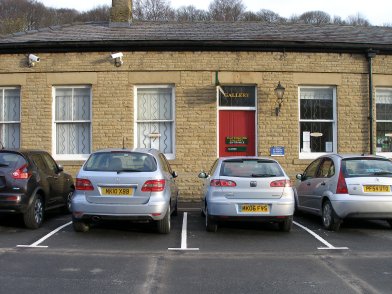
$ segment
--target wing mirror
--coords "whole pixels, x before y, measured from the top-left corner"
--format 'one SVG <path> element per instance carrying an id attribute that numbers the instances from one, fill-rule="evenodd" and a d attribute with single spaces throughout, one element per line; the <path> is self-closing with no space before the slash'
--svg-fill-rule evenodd
<path id="1" fill-rule="evenodd" d="M 205 172 L 203 171 L 199 173 L 198 177 L 203 179 L 208 178 L 208 174 Z"/>
<path id="2" fill-rule="evenodd" d="M 298 174 L 297 173 L 296 178 L 301 181 L 304 180 L 305 180 L 306 177 L 302 174 Z"/>
<path id="3" fill-rule="evenodd" d="M 178 176 L 177 172 L 173 171 L 172 174 L 173 178 L 177 178 Z"/>
<path id="4" fill-rule="evenodd" d="M 58 171 L 59 173 L 64 171 L 64 167 L 62 165 L 58 165 Z"/>

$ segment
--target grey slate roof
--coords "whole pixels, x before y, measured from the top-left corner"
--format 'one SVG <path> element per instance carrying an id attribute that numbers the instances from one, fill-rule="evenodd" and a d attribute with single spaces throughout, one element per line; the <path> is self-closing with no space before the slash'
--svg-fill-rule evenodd
<path id="1" fill-rule="evenodd" d="M 304 24 L 271 24 L 259 22 L 191 22 L 187 23 L 169 22 L 134 22 L 128 27 L 110 27 L 108 21 L 99 23 L 84 23 L 53 27 L 27 32 L 14 34 L 0 38 L 0 51 L 32 49 L 52 51 L 71 50 L 81 51 L 86 50 L 103 50 L 117 48 L 122 48 L 132 50 L 142 49 L 159 50 L 177 49 L 182 50 L 271 50 L 279 48 L 286 48 L 290 50 L 296 50 L 323 51 L 327 50 L 338 51 L 361 51 L 371 49 L 392 53 L 392 28 L 386 27 L 362 27 L 331 25 L 316 26 Z"/>

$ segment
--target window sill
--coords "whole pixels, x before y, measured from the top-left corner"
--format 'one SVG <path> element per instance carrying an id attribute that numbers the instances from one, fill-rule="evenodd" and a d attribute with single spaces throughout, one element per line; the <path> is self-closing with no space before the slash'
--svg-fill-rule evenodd
<path id="1" fill-rule="evenodd" d="M 56 161 L 61 161 L 65 162 L 72 161 L 83 161 L 83 162 L 87 160 L 90 155 L 91 154 L 74 154 L 62 155 L 54 154 L 53 157 Z"/>
<path id="2" fill-rule="evenodd" d="M 387 158 L 392 159 L 392 152 L 377 152 L 376 155 L 382 156 Z"/>
<path id="3" fill-rule="evenodd" d="M 299 155 L 299 159 L 307 160 L 316 159 L 321 156 L 331 154 L 333 153 L 322 152 L 324 153 L 300 153 Z"/>

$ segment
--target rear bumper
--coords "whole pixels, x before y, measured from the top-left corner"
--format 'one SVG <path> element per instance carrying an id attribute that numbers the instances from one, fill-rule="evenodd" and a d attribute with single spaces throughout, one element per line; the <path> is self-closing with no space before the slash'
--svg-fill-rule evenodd
<path id="1" fill-rule="evenodd" d="M 237 200 L 231 199 L 211 200 L 207 201 L 208 210 L 208 214 L 212 217 L 218 219 L 218 218 L 223 219 L 251 220 L 255 220 L 257 219 L 261 220 L 266 219 L 282 220 L 282 218 L 276 218 L 279 217 L 285 217 L 292 216 L 294 211 L 294 200 L 289 198 L 287 199 L 271 199 L 259 200 L 255 201 L 255 199 L 245 199 Z M 269 213 L 248 213 L 240 212 L 240 206 L 243 204 L 265 204 L 269 206 Z"/>
<path id="2" fill-rule="evenodd" d="M 338 200 L 331 200 L 332 205 L 337 215 L 341 218 L 357 218 L 388 219 L 392 219 L 392 197 L 378 197 L 347 195 Z"/>
<path id="3" fill-rule="evenodd" d="M 23 213 L 27 210 L 28 206 L 28 198 L 25 194 L 15 193 L 0 193 L 0 213 Z"/>
<path id="4" fill-rule="evenodd" d="M 155 202 L 149 202 L 145 204 L 134 204 L 130 205 L 120 204 L 100 204 L 87 202 L 85 197 L 75 197 L 72 201 L 72 214 L 75 219 L 92 219 L 123 220 L 146 221 L 154 221 L 163 219 L 166 213 L 169 203 L 165 201 Z"/>

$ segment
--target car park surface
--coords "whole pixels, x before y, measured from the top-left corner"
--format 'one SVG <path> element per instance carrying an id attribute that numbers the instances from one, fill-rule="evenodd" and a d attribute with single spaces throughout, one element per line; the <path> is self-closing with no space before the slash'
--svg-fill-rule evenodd
<path id="1" fill-rule="evenodd" d="M 181 204 L 178 218 L 172 218 L 172 232 L 166 235 L 156 234 L 154 225 L 123 222 L 98 223 L 92 230 L 84 234 L 75 233 L 70 224 L 46 239 L 36 247 L 15 247 L 19 245 L 31 245 L 57 228 L 72 221 L 70 215 L 51 214 L 41 228 L 33 231 L 25 229 L 23 225 L 0 218 L 0 266 L 4 269 L 0 275 L 1 293 L 73 293 L 180 293 L 184 291 L 188 293 L 355 293 L 391 293 L 392 255 L 390 248 L 392 241 L 392 232 L 386 222 L 362 220 L 344 222 L 339 233 L 325 230 L 317 216 L 302 214 L 294 216 L 294 225 L 290 234 L 276 233 L 276 225 L 267 223 L 225 223 L 216 234 L 205 232 L 204 220 L 197 209 L 200 203 L 192 204 Z M 303 225 L 337 248 L 346 247 L 349 249 L 322 249 L 325 245 L 295 223 Z M 180 250 L 183 236 L 183 221 L 187 213 L 187 248 L 199 250 Z"/>

